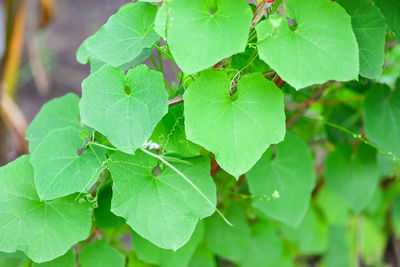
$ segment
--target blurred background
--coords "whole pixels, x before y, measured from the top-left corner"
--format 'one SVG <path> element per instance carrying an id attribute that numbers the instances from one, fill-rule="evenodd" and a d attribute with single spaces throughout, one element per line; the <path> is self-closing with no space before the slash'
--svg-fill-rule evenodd
<path id="1" fill-rule="evenodd" d="M 27 145 L 24 139 L 25 131 L 28 124 L 34 117 L 42 105 L 50 99 L 71 92 L 81 95 L 81 82 L 89 73 L 89 66 L 79 64 L 75 59 L 75 52 L 84 39 L 95 32 L 118 8 L 130 0 L 6 0 L 0 0 L 0 77 L 1 82 L 0 151 L 0 166 L 10 161 L 27 151 Z"/>

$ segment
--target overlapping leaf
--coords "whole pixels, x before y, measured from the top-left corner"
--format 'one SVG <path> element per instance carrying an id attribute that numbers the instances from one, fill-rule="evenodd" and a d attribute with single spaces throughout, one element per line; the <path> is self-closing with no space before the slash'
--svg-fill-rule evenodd
<path id="1" fill-rule="evenodd" d="M 114 182 L 112 204 L 111 209 L 113 213 L 125 218 L 127 222 L 135 232 L 161 248 L 177 250 L 188 242 L 199 219 L 209 216 L 214 212 L 215 208 L 193 187 L 173 170 L 164 166 L 164 168 L 159 175 L 153 174 L 153 170 L 157 165 L 157 160 L 138 150 L 134 156 L 118 152 L 110 157 L 109 168 Z M 194 183 L 212 203 L 216 202 L 215 186 L 209 173 L 210 163 L 208 158 L 195 158 L 185 163 L 174 163 L 174 165 Z"/>
<path id="2" fill-rule="evenodd" d="M 295 29 L 290 29 L 286 17 L 274 15 L 256 25 L 258 41 L 258 50 L 261 59 L 271 66 L 284 80 L 297 89 L 331 80 L 345 81 L 357 79 L 359 71 L 359 62 L 357 42 L 351 27 L 351 18 L 340 5 L 329 0 L 310 0 L 306 1 L 296 0 L 288 0 L 285 4 L 288 8 L 287 12 L 288 16 L 296 21 Z"/>
<path id="3" fill-rule="evenodd" d="M 157 12 L 157 7 L 148 3 L 139 3 L 130 3 L 121 7 L 117 13 L 110 17 L 106 24 L 101 27 L 97 33 L 88 39 L 81 51 L 79 51 L 77 57 L 79 61 L 84 62 L 88 55 L 92 55 L 96 58 L 112 66 L 117 67 L 129 62 L 138 57 L 143 50 L 152 46 L 159 38 L 158 34 L 153 30 L 155 17 Z"/>
<path id="4" fill-rule="evenodd" d="M 216 160 L 223 169 L 236 177 L 248 171 L 257 161 L 268 147 L 283 140 L 285 133 L 285 117 L 283 103 L 283 94 L 273 83 L 267 80 L 259 73 L 244 76 L 238 83 L 237 100 L 229 98 L 231 83 L 226 73 L 208 70 L 202 73 L 200 77 L 190 85 L 184 96 L 184 103 L 185 127 L 187 138 L 192 141 L 203 146 L 215 154 Z"/>
<path id="5" fill-rule="evenodd" d="M 176 0 L 166 1 L 166 7 L 162 9 L 164 13 L 161 17 L 166 19 L 165 23 L 158 17 L 158 31 L 162 31 L 166 27 L 166 36 L 169 47 L 179 67 L 186 73 L 194 73 L 205 69 L 212 66 L 219 61 L 236 53 L 244 52 L 247 42 L 248 34 L 252 17 L 251 9 L 245 0 L 194 1 Z"/>
<path id="6" fill-rule="evenodd" d="M 81 117 L 83 123 L 95 129 L 105 135 L 114 146 L 127 153 L 133 153 L 137 148 L 142 146 L 147 139 L 151 136 L 153 130 L 161 119 L 167 112 L 168 106 L 168 96 L 165 90 L 162 74 L 149 69 L 145 65 L 141 65 L 133 69 L 128 71 L 126 77 L 123 71 L 109 66 L 105 66 L 98 71 L 90 75 L 82 84 L 82 98 L 80 104 Z"/>
<path id="7" fill-rule="evenodd" d="M 368 138 L 370 140 L 384 150 L 391 153 L 400 159 L 400 78 L 396 84 L 396 89 L 392 92 L 387 85 L 381 84 L 375 84 L 371 91 L 367 94 L 364 105 L 365 109 L 365 115 L 364 119 L 365 125 L 365 131 Z"/>
<path id="8" fill-rule="evenodd" d="M 297 226 L 302 220 L 308 208 L 312 192 L 315 182 L 315 176 L 313 160 L 305 142 L 294 135 L 288 133 L 284 141 L 276 146 L 275 155 L 274 154 L 274 148 L 270 148 L 251 170 L 246 175 L 251 193 L 254 197 L 253 205 L 272 218 L 282 221 L 288 225 Z M 275 191 L 279 193 L 279 198 L 272 199 Z"/>
<path id="9" fill-rule="evenodd" d="M 385 17 L 386 21 L 388 25 L 388 28 L 396 34 L 397 39 L 400 39 L 400 2 L 397 0 L 375 0 L 374 3 L 378 6 Z"/>
<path id="10" fill-rule="evenodd" d="M 51 201 L 41 201 L 36 191 L 33 176 L 33 170 L 29 162 L 28 156 L 23 156 L 0 169 L 0 250 L 6 252 L 13 252 L 19 250 L 23 251 L 29 258 L 36 262 L 48 261 L 65 254 L 72 245 L 88 237 L 91 227 L 91 214 L 89 204 L 85 203 L 81 204 L 76 200 L 76 194 Z"/>
<path id="11" fill-rule="evenodd" d="M 355 155 L 351 146 L 346 144 L 341 145 L 337 145 L 335 151 L 328 155 L 325 165 L 326 167 L 326 183 L 327 189 L 341 197 L 353 211 L 358 212 L 362 211 L 366 206 L 373 196 L 379 180 L 379 170 L 376 159 L 376 151 L 372 148 L 364 144 L 360 144 Z"/>
<path id="12" fill-rule="evenodd" d="M 79 252 L 79 260 L 80 266 L 85 267 L 90 267 L 94 266 L 99 267 L 108 267 L 112 266 L 119 267 L 125 267 L 125 256 L 120 252 L 116 249 L 111 246 L 107 241 L 103 240 L 99 240 L 88 244 Z"/>
<path id="13" fill-rule="evenodd" d="M 43 200 L 49 200 L 68 195 L 77 192 L 87 192 L 93 184 L 97 181 L 102 170 L 102 164 L 105 160 L 104 151 L 88 147 L 84 150 L 85 141 L 80 138 L 80 131 L 72 126 L 51 131 L 32 153 L 30 160 L 35 171 L 34 176 L 35 183 L 39 197 Z M 84 149 L 80 155 L 79 151 Z"/>
<path id="14" fill-rule="evenodd" d="M 338 1 L 346 10 L 351 15 L 352 27 L 356 37 L 359 49 L 360 75 L 371 79 L 378 78 L 381 74 L 384 61 L 384 50 L 386 31 L 386 22 L 380 10 L 366 0 L 343 0 Z"/>

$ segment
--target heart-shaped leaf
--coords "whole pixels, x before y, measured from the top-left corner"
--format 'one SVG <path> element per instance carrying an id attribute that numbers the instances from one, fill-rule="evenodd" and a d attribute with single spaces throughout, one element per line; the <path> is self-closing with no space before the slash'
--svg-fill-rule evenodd
<path id="1" fill-rule="evenodd" d="M 149 69 L 144 65 L 140 65 L 134 69 L 129 70 L 126 76 L 123 71 L 106 65 L 96 72 L 91 74 L 82 84 L 82 98 L 80 103 L 81 117 L 83 123 L 97 130 L 107 137 L 112 144 L 121 150 L 128 153 L 133 153 L 137 148 L 142 146 L 146 140 L 150 137 L 157 124 L 167 112 L 168 108 L 168 96 L 165 88 L 162 74 Z"/>
<path id="2" fill-rule="evenodd" d="M 281 78 L 297 89 L 314 84 L 323 83 L 329 80 L 347 81 L 358 78 L 359 69 L 358 46 L 351 25 L 351 18 L 341 6 L 331 0 L 288 0 L 285 4 L 288 8 L 287 12 L 288 16 L 296 21 L 295 29 L 291 29 L 285 17 L 274 15 L 263 21 L 256 26 L 258 41 L 259 56 L 279 74 Z"/>
<path id="3" fill-rule="evenodd" d="M 135 232 L 161 248 L 177 250 L 189 241 L 199 219 L 209 216 L 215 211 L 215 207 L 210 204 L 197 190 L 173 170 L 165 166 L 157 176 L 152 170 L 157 167 L 157 160 L 145 154 L 141 151 L 137 151 L 134 156 L 118 152 L 113 154 L 110 158 L 109 168 L 114 182 L 111 210 L 117 215 L 125 218 L 127 222 Z M 175 167 L 189 178 L 215 206 L 216 198 L 216 189 L 210 174 L 210 162 L 208 158 L 194 158 L 185 163 L 174 163 Z"/>
<path id="4" fill-rule="evenodd" d="M 190 85 L 184 96 L 185 127 L 187 138 L 192 141 L 203 146 L 215 154 L 216 160 L 224 170 L 237 177 L 249 170 L 259 159 L 269 145 L 279 143 L 285 137 L 285 118 L 282 92 L 271 82 L 267 80 L 259 73 L 252 74 L 244 77 L 238 82 L 237 99 L 229 97 L 231 83 L 226 73 L 209 70 L 202 73 L 198 79 Z"/>
<path id="5" fill-rule="evenodd" d="M 247 42 L 250 25 L 252 18 L 252 12 L 245 0 L 194 1 L 177 0 L 165 1 L 166 7 L 163 16 L 165 19 L 166 31 L 165 35 L 171 52 L 180 68 L 186 73 L 194 73 L 210 67 L 219 61 L 236 53 L 244 52 Z"/>
<path id="6" fill-rule="evenodd" d="M 63 255 L 77 242 L 87 238 L 90 232 L 92 222 L 91 217 L 90 205 L 87 203 L 80 204 L 76 199 L 76 194 L 51 201 L 41 201 L 36 191 L 33 174 L 33 169 L 30 164 L 28 156 L 22 156 L 13 162 L 5 166 L 0 168 L 0 250 L 9 253 L 19 250 L 23 251 L 29 258 L 36 262 L 41 262 L 48 261 Z"/>

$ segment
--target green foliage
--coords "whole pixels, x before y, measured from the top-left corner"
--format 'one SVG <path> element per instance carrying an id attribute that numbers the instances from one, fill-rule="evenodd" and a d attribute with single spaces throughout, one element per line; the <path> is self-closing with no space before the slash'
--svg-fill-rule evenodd
<path id="1" fill-rule="evenodd" d="M 137 1 L 122 6 L 94 35 L 87 38 L 78 49 L 76 57 L 81 64 L 90 63 L 91 74 L 82 82 L 82 98 L 70 93 L 45 104 L 30 125 L 26 135 L 30 153 L 0 168 L 0 266 L 142 266 L 183 267 L 250 266 L 382 266 L 388 240 L 400 239 L 400 75 L 399 46 L 395 38 L 400 36 L 400 4 L 394 0 L 339 0 L 296 0 L 263 2 L 256 8 L 243 0 L 167 0 L 163 1 Z M 174 70 L 176 78 L 164 76 L 169 66 Z"/>

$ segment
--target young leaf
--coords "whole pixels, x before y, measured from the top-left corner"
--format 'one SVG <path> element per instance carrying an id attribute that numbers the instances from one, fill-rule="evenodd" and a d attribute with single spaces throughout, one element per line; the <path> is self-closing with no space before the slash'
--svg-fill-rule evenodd
<path id="1" fill-rule="evenodd" d="M 229 97 L 231 82 L 224 72 L 208 70 L 202 73 L 198 79 L 190 85 L 184 96 L 184 102 L 185 128 L 188 139 L 203 146 L 215 154 L 216 160 L 222 168 L 237 178 L 251 168 L 258 160 L 269 145 L 277 143 L 283 140 L 285 133 L 285 118 L 282 92 L 271 82 L 267 80 L 259 73 L 252 74 L 244 77 L 238 82 L 237 99 Z"/>
<path id="2" fill-rule="evenodd" d="M 72 195 L 51 201 L 41 201 L 38 196 L 35 187 L 33 175 L 33 169 L 30 164 L 28 156 L 23 156 L 5 166 L 0 168 L 0 212 L 1 216 L 0 225 L 0 250 L 8 253 L 20 250 L 24 252 L 29 258 L 36 262 L 42 262 L 54 259 L 66 253 L 71 246 L 89 236 L 91 225 L 91 213 L 89 204 L 85 203 L 81 204 L 75 201 L 77 195 Z"/>
<path id="3" fill-rule="evenodd" d="M 190 157 L 199 154 L 201 147 L 187 140 L 184 128 L 183 104 L 181 104 L 170 107 L 168 112 L 158 124 L 153 133 L 150 139 L 160 145 L 160 148 L 169 152 L 176 153 L 182 156 Z"/>
<path id="4" fill-rule="evenodd" d="M 247 42 L 250 25 L 252 18 L 252 12 L 245 0 L 221 0 L 217 2 L 215 8 L 212 4 L 205 1 L 192 1 L 172 0 L 166 3 L 166 37 L 170 50 L 178 65 L 185 73 L 194 73 L 210 67 L 219 61 L 236 53 L 244 52 Z"/>
<path id="5" fill-rule="evenodd" d="M 379 180 L 379 170 L 376 159 L 376 150 L 364 144 L 360 144 L 355 155 L 351 146 L 347 144 L 337 145 L 335 151 L 328 155 L 325 162 L 326 172 L 326 183 L 327 189 L 341 197 L 354 212 L 361 212 L 366 206 L 373 196 Z"/>
<path id="6" fill-rule="evenodd" d="M 89 53 L 100 60 L 114 67 L 118 67 L 130 61 L 139 56 L 143 49 L 151 47 L 159 38 L 158 34 L 153 30 L 155 17 L 157 12 L 157 6 L 146 3 L 139 2 L 137 3 L 130 3 L 121 7 L 117 13 L 110 17 L 106 24 L 103 25 L 96 34 L 89 38 L 86 44 L 86 48 Z"/>
<path id="7" fill-rule="evenodd" d="M 29 149 L 31 154 L 39 144 L 45 139 L 47 135 L 50 131 L 71 126 L 75 127 L 76 129 L 80 129 L 81 125 L 79 121 L 79 98 L 75 94 L 69 93 L 59 98 L 55 98 L 44 105 L 29 126 L 26 134 L 26 138 L 29 142 Z"/>
<path id="8" fill-rule="evenodd" d="M 163 249 L 157 246 L 145 239 L 135 232 L 131 231 L 132 241 L 132 245 L 138 256 L 142 260 L 150 263 L 157 264 L 161 266 L 166 267 L 187 266 L 198 245 L 203 237 L 204 229 L 203 223 L 200 221 L 189 241 L 182 247 L 175 251 L 168 249 Z"/>
<path id="9" fill-rule="evenodd" d="M 126 259 L 124 255 L 119 251 L 111 246 L 107 241 L 103 240 L 99 240 L 86 245 L 79 254 L 79 262 L 82 267 L 94 267 L 92 266 L 101 267 L 111 267 L 109 266 L 118 267 L 124 267 Z"/>
<path id="10" fill-rule="evenodd" d="M 375 0 L 374 3 L 378 6 L 385 17 L 389 30 L 390 30 L 395 33 L 396 36 L 399 41 L 400 37 L 400 1 L 396 0 Z"/>
<path id="11" fill-rule="evenodd" d="M 165 89 L 162 74 L 149 69 L 145 65 L 141 65 L 129 71 L 126 76 L 122 70 L 108 66 L 104 66 L 98 71 L 90 75 L 82 84 L 82 98 L 80 104 L 81 117 L 83 123 L 95 129 L 105 135 L 114 146 L 127 153 L 133 153 L 137 148 L 141 147 L 150 136 L 157 124 L 167 112 L 168 108 L 168 96 Z"/>
<path id="12" fill-rule="evenodd" d="M 251 234 L 249 224 L 248 226 L 246 215 L 242 208 L 233 204 L 226 209 L 226 217 L 231 221 L 234 226 L 232 227 L 226 224 L 221 217 L 216 214 L 205 220 L 206 231 L 205 238 L 207 247 L 221 257 L 237 263 L 240 262 L 245 255 L 246 250 L 250 243 Z"/>
<path id="13" fill-rule="evenodd" d="M 359 49 L 360 71 L 360 75 L 372 79 L 378 78 L 381 74 L 384 61 L 384 50 L 386 31 L 386 22 L 380 10 L 366 0 L 342 0 L 337 2 L 339 2 L 351 16 L 352 27 L 357 40 Z"/>
<path id="14" fill-rule="evenodd" d="M 274 15 L 263 21 L 256 26 L 258 42 L 258 47 L 260 58 L 270 65 L 282 78 L 296 89 L 300 89 L 314 84 L 323 83 L 329 80 L 347 81 L 357 79 L 359 71 L 359 62 L 357 42 L 351 27 L 351 18 L 340 5 L 329 0 L 311 0 L 307 1 L 295 0 L 286 1 L 288 16 L 296 21 L 295 29 L 290 28 L 285 17 Z"/>
<path id="15" fill-rule="evenodd" d="M 109 168 L 114 182 L 113 187 L 113 194 L 111 210 L 117 215 L 125 218 L 127 222 L 135 232 L 161 248 L 176 250 L 188 242 L 199 219 L 209 216 L 215 211 L 215 206 L 210 205 L 192 186 L 173 170 L 165 166 L 157 176 L 152 170 L 157 167 L 157 160 L 145 154 L 141 151 L 137 151 L 134 156 L 118 152 L 114 153 L 110 158 Z M 177 163 L 173 165 L 186 175 L 203 193 L 215 205 L 216 199 L 215 185 L 209 173 L 210 169 L 210 163 L 208 158 L 195 158 L 187 161 L 192 164 Z"/>
<path id="16" fill-rule="evenodd" d="M 85 145 L 85 141 L 80 138 L 80 131 L 72 126 L 51 131 L 46 137 L 31 154 L 30 161 L 35 171 L 34 175 L 37 192 L 41 200 L 49 200 L 68 195 L 77 192 L 87 192 L 98 179 L 102 169 L 102 164 L 105 160 L 104 151 L 97 148 L 93 150 L 88 147 L 82 151 L 82 155 L 77 152 L 83 149 Z"/>
<path id="17" fill-rule="evenodd" d="M 246 175 L 251 193 L 254 197 L 253 205 L 271 217 L 292 226 L 297 226 L 302 220 L 309 206 L 312 191 L 315 184 L 315 174 L 313 160 L 305 142 L 296 136 L 289 133 L 288 132 L 284 141 L 276 146 L 276 155 L 274 156 L 274 148 L 270 148 L 250 171 Z M 273 198 L 272 196 L 275 191 L 279 193 L 279 198 Z M 301 163 L 298 162 L 301 158 Z"/>
<path id="18" fill-rule="evenodd" d="M 42 263 L 33 263 L 32 267 L 74 267 L 75 265 L 75 253 L 71 250 L 70 249 L 67 253 L 62 256 L 50 261 Z"/>
<path id="19" fill-rule="evenodd" d="M 368 138 L 370 140 L 384 150 L 399 158 L 400 156 L 400 82 L 400 78 L 396 83 L 396 87 L 394 91 L 391 91 L 387 85 L 381 84 L 375 84 L 372 89 L 368 92 L 364 103 L 365 111 L 364 121 L 365 123 L 365 131 Z"/>

